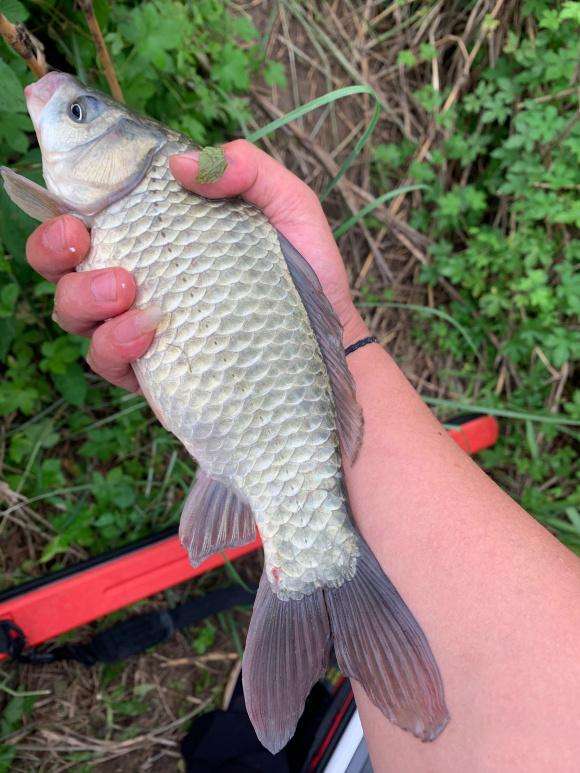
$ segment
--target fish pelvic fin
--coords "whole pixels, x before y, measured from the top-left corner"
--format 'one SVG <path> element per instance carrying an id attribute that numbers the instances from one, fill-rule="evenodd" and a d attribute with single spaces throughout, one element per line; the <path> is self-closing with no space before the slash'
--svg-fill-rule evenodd
<path id="1" fill-rule="evenodd" d="M 6 193 L 13 203 L 32 218 L 42 222 L 70 211 L 65 204 L 43 187 L 7 167 L 0 167 L 0 172 Z"/>
<path id="2" fill-rule="evenodd" d="M 360 538 L 360 553 L 354 577 L 336 588 L 326 588 L 324 592 L 338 664 L 343 674 L 359 682 L 370 699 L 390 721 L 424 741 L 434 741 L 444 729 L 450 718 L 445 702 L 442 678 L 428 641 L 420 626 L 364 541 Z"/>
<path id="3" fill-rule="evenodd" d="M 255 525 L 252 511 L 249 504 L 242 499 L 235 491 L 224 483 L 214 479 L 200 469 L 195 482 L 185 502 L 181 515 L 179 535 L 182 546 L 188 551 L 189 559 L 193 566 L 197 566 L 209 556 L 228 548 L 237 547 L 248 543 L 255 539 Z"/>
<path id="4" fill-rule="evenodd" d="M 330 649 L 330 628 L 322 588 L 299 600 L 282 600 L 275 595 L 264 572 L 259 585 L 247 638 L 242 670 L 243 687 L 247 710 L 259 740 L 273 755 L 283 748 L 292 736 L 310 690 L 326 671 Z"/>

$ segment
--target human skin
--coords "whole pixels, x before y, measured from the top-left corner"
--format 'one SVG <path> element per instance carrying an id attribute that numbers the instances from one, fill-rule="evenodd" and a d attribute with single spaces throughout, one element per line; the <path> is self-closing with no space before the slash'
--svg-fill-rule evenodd
<path id="1" fill-rule="evenodd" d="M 356 464 L 345 469 L 351 505 L 358 525 L 372 549 L 426 632 L 442 672 L 451 722 L 435 743 L 423 744 L 389 723 L 355 683 L 354 688 L 375 771 L 527 771 L 577 771 L 580 753 L 580 562 L 501 490 L 450 439 L 387 353 L 378 345 L 368 345 L 347 357 L 365 417 L 365 438 Z M 92 337 L 88 359 L 93 370 L 117 385 L 138 389 L 129 363 L 145 353 L 154 335 L 156 316 L 130 309 L 136 293 L 132 276 L 121 269 L 75 274 L 74 268 L 87 254 L 91 238 L 81 222 L 68 215 L 41 225 L 29 238 L 27 253 L 31 266 L 56 284 L 55 315 L 64 330 Z M 312 264 L 343 325 L 345 346 L 369 334 L 351 299 L 346 271 L 316 194 L 282 166 L 244 140 L 224 145 L 228 166 L 220 181 L 203 185 L 196 182 L 198 168 L 195 154 L 173 157 L 170 169 L 184 186 L 208 198 L 240 195 L 258 207 Z"/>

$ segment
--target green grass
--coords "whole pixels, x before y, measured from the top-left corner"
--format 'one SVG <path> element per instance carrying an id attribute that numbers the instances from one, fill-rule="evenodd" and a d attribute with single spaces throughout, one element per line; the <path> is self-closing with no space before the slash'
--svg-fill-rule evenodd
<path id="1" fill-rule="evenodd" d="M 36 536 L 34 549 L 17 562 L 5 555 L 8 567 L 0 581 L 0 587 L 78 559 L 84 553 L 94 554 L 176 523 L 184 496 L 194 477 L 194 464 L 175 439 L 159 427 L 143 400 L 109 386 L 90 374 L 83 361 L 88 341 L 64 334 L 51 319 L 54 288 L 33 273 L 25 261 L 25 241 L 35 224 L 12 206 L 3 193 L 0 197 L 0 365 L 4 382 L 0 394 L 0 414 L 4 419 L 2 478 L 11 493 L 0 530 L 12 527 L 12 535 L 27 531 Z M 127 103 L 190 135 L 196 143 L 216 143 L 240 132 L 250 118 L 246 94 L 252 79 L 261 78 L 265 83 L 284 85 L 283 67 L 265 58 L 259 34 L 246 15 L 229 11 L 228 5 L 214 0 L 188 5 L 167 0 L 150 3 L 96 4 L 97 16 L 106 37 Z M 84 19 L 74 2 L 22 3 L 13 0 L 0 7 L 13 21 L 24 21 L 37 31 L 41 28 L 49 62 L 107 90 Z M 0 98 L 0 162 L 17 168 L 40 183 L 40 160 L 21 89 L 33 79 L 22 61 L 0 40 L 0 75 L 3 86 Z"/>
<path id="2" fill-rule="evenodd" d="M 405 304 L 415 315 L 414 339 L 423 350 L 451 358 L 455 375 L 447 381 L 450 399 L 425 398 L 445 415 L 465 409 L 504 417 L 502 437 L 497 446 L 481 456 L 486 468 L 533 514 L 575 551 L 580 546 L 577 513 L 579 499 L 572 444 L 580 418 L 580 392 L 572 386 L 571 373 L 580 353 L 580 334 L 576 325 L 580 310 L 579 245 L 576 228 L 580 223 L 580 137 L 577 72 L 580 2 L 553 3 L 534 0 L 523 4 L 524 22 L 517 33 L 509 30 L 501 54 L 491 67 L 483 51 L 475 61 L 476 82 L 449 110 L 443 110 L 450 88 L 435 91 L 429 81 L 415 90 L 414 97 L 427 119 L 440 128 L 439 137 L 423 162 L 415 160 L 419 148 L 405 138 L 374 147 L 374 168 L 377 187 L 387 188 L 402 179 L 426 186 L 411 213 L 410 223 L 430 238 L 429 263 L 421 268 L 420 283 L 432 287 L 438 300 L 435 308 Z M 409 77 L 438 52 L 401 52 L 397 62 L 406 68 Z M 391 291 L 380 294 L 368 287 L 362 297 L 373 306 L 390 305 Z M 444 280 L 458 292 L 455 300 L 437 290 Z"/>
<path id="3" fill-rule="evenodd" d="M 431 238 L 431 263 L 422 270 L 420 281 L 437 287 L 442 278 L 452 282 L 463 298 L 434 307 L 394 302 L 389 291 L 379 295 L 367 288 L 366 304 L 403 308 L 415 315 L 414 330 L 424 349 L 450 354 L 464 376 L 462 399 L 430 402 L 444 409 L 486 410 L 513 422 L 500 445 L 484 458 L 504 473 L 512 491 L 538 515 L 552 513 L 550 524 L 568 545 L 575 548 L 577 523 L 566 514 L 578 503 L 569 482 L 544 490 L 546 479 L 571 473 L 570 428 L 579 424 L 579 395 L 563 389 L 558 405 L 551 404 L 546 360 L 554 372 L 562 372 L 578 353 L 578 333 L 569 329 L 580 297 L 574 267 L 580 248 L 570 229 L 578 218 L 576 161 L 580 153 L 575 94 L 550 100 L 570 87 L 577 22 L 569 10 L 579 4 L 564 3 L 557 13 L 536 2 L 531 17 L 540 29 L 534 39 L 511 37 L 495 68 L 483 69 L 477 84 L 449 111 L 440 110 L 446 95 L 422 86 L 415 95 L 427 115 L 448 130 L 448 139 L 438 144 L 424 163 L 412 161 L 416 150 L 408 140 L 373 146 L 376 187 L 386 190 L 335 229 L 338 238 L 364 220 L 372 226 L 373 211 L 402 193 L 421 191 L 421 206 L 413 208 L 412 224 Z M 93 554 L 175 523 L 194 474 L 194 465 L 172 437 L 158 426 L 143 401 L 92 378 L 83 364 L 87 341 L 63 334 L 51 320 L 52 287 L 34 274 L 24 261 L 24 242 L 34 224 L 0 197 L 0 358 L 4 371 L 0 410 L 6 421 L 3 478 L 13 492 L 26 498 L 10 504 L 0 530 L 11 524 L 51 533 L 38 556 L 24 560 L 4 582 L 19 580 L 47 565 L 57 568 L 83 550 Z M 284 85 L 284 72 L 263 57 L 258 34 L 246 17 L 230 14 L 220 2 L 207 1 L 192 9 L 166 0 L 157 4 L 100 8 L 100 17 L 128 103 L 188 133 L 199 142 L 217 141 L 244 129 L 250 117 L 244 95 L 253 76 Z M 22 62 L 3 45 L 0 64 L 5 86 L 0 102 L 0 122 L 5 140 L 0 160 L 39 179 L 39 160 L 22 96 L 22 87 L 32 79 Z M 82 17 L 70 3 L 66 17 L 50 3 L 41 11 L 54 34 L 48 53 L 65 61 L 60 64 L 102 84 Z M 359 84 L 328 92 L 248 135 L 256 142 L 315 109 L 363 93 L 375 98 L 375 111 L 326 191 L 336 184 L 372 138 L 382 106 L 372 88 Z M 497 394 L 498 361 L 511 373 L 510 395 Z M 398 57 L 410 70 L 435 53 L 422 51 L 420 56 Z M 192 35 L 200 42 L 194 53 L 183 43 Z M 478 382 L 477 401 L 470 399 L 470 379 Z M 28 6 L 15 4 L 20 18 L 26 19 Z M 393 185 L 406 176 L 412 184 Z M 239 43 L 233 55 L 230 41 Z"/>
<path id="4" fill-rule="evenodd" d="M 451 281 L 463 298 L 434 307 L 400 303 L 367 289 L 366 303 L 406 309 L 417 317 L 414 327 L 423 347 L 451 355 L 464 376 L 462 400 L 430 401 L 439 408 L 485 410 L 514 422 L 500 446 L 487 454 L 486 460 L 506 469 L 513 491 L 523 471 L 529 483 L 519 497 L 534 504 L 534 513 L 556 513 L 550 524 L 568 544 L 577 525 L 567 514 L 577 501 L 568 484 L 546 491 L 542 483 L 555 475 L 571 473 L 569 434 L 579 421 L 578 395 L 565 388 L 554 405 L 548 373 L 563 373 L 578 352 L 578 333 L 569 327 L 578 309 L 578 281 L 574 270 L 580 249 L 571 229 L 578 219 L 578 184 L 579 128 L 575 118 L 576 94 L 571 93 L 578 3 L 563 3 L 557 11 L 537 1 L 526 8 L 539 32 L 532 38 L 511 36 L 495 67 L 482 70 L 477 84 L 449 110 L 442 112 L 446 94 L 424 85 L 414 95 L 429 117 L 447 130 L 448 139 L 437 144 L 426 161 L 414 162 L 415 149 L 408 140 L 375 145 L 373 170 L 378 189 L 388 189 L 334 230 L 338 238 L 364 220 L 371 225 L 374 210 L 402 193 L 421 190 L 421 205 L 413 209 L 412 224 L 431 239 L 431 263 L 422 270 L 420 281 L 437 287 L 441 279 Z M 57 567 L 68 551 L 80 548 L 94 553 L 175 522 L 194 472 L 192 461 L 152 418 L 142 400 L 107 386 L 89 374 L 82 363 L 87 341 L 63 334 L 51 320 L 52 287 L 34 275 L 23 259 L 24 243 L 33 223 L 0 198 L 0 361 L 5 368 L 0 413 L 7 418 L 3 476 L 11 491 L 26 498 L 26 508 L 17 500 L 6 511 L 12 522 L 38 528 L 44 518 L 54 533 L 35 560 L 24 561 L 14 574 L 20 578 L 46 564 Z M 223 4 L 209 0 L 193 8 L 164 0 L 155 4 L 100 6 L 99 15 L 128 103 L 207 143 L 241 132 L 250 117 L 244 96 L 253 76 L 284 85 L 284 71 L 263 56 L 258 34 L 246 17 L 230 13 Z M 3 45 L 0 62 L 4 85 L 0 113 L 4 142 L 0 160 L 39 179 L 39 161 L 21 91 L 32 78 L 23 64 Z M 54 34 L 48 50 L 63 65 L 102 84 L 83 19 L 71 4 L 48 5 L 40 13 Z M 383 106 L 370 86 L 359 84 L 329 92 L 248 135 L 256 142 L 315 109 L 364 93 L 375 98 L 375 112 L 325 192 L 332 189 L 371 140 Z M 437 53 L 423 50 L 399 57 L 398 64 L 411 70 Z M 497 392 L 498 364 L 508 369 L 509 396 Z M 26 20 L 28 5 L 11 5 L 15 18 Z M 478 382 L 477 401 L 469 399 L 472 379 Z M 200 42 L 193 51 L 184 42 L 193 36 Z M 406 176 L 413 182 L 403 186 L 392 184 Z"/>
<path id="5" fill-rule="evenodd" d="M 436 126 L 435 140 L 425 160 L 416 161 L 421 146 L 410 141 L 387 99 L 368 86 L 321 25 L 294 0 L 282 0 L 320 50 L 332 55 L 355 84 L 332 90 L 253 132 L 247 91 L 256 79 L 284 88 L 283 66 L 266 58 L 260 36 L 247 17 L 219 0 L 94 3 L 128 104 L 167 123 L 205 145 L 243 134 L 258 142 L 294 120 L 343 99 L 371 98 L 374 109 L 323 194 L 328 194 L 372 150 L 372 201 L 336 225 L 335 235 L 346 244 L 363 221 L 373 234 L 383 227 L 378 210 L 404 193 L 412 197 L 411 224 L 429 240 L 429 258 L 412 289 L 414 303 L 374 280 L 361 290 L 362 311 L 384 307 L 405 315 L 416 349 L 436 363 L 434 375 L 445 397 L 423 396 L 443 419 L 461 412 L 491 413 L 501 419 L 501 440 L 478 459 L 503 487 L 571 549 L 580 552 L 580 511 L 573 442 L 580 438 L 580 392 L 572 386 L 572 369 L 579 350 L 578 219 L 580 136 L 576 71 L 580 2 L 524 1 L 518 35 L 511 31 L 492 67 L 484 45 L 472 66 L 472 81 L 449 110 L 442 110 L 451 87 L 443 78 L 440 92 L 431 86 L 431 63 L 436 56 L 442 73 L 448 63 L 440 50 L 424 43 L 416 49 L 399 51 L 395 64 L 414 85 L 413 107 L 423 126 Z M 91 375 L 83 360 L 88 342 L 65 334 L 52 322 L 53 289 L 25 264 L 24 242 L 35 224 L 0 195 L 0 458 L 5 510 L 0 515 L 0 590 L 50 569 L 56 569 L 176 523 L 184 498 L 195 475 L 195 465 L 173 437 L 160 427 L 141 397 L 127 394 Z M 16 21 L 25 21 L 46 45 L 49 61 L 106 90 L 83 16 L 72 2 L 0 0 L 0 10 Z M 21 89 L 33 79 L 23 63 L 0 41 L 0 161 L 41 182 L 40 163 Z M 154 675 L 142 682 L 116 683 L 133 666 L 103 667 L 95 677 L 100 701 L 92 734 L 128 738 L 138 732 L 159 672 L 156 662 Z M 27 723 L 46 691 L 20 689 L 17 669 L 0 676 L 0 771 L 10 770 L 17 748 L 3 742 Z M 202 655 L 221 643 L 239 654 L 245 617 L 236 612 L 208 621 L 187 634 L 186 652 Z M 175 692 L 180 721 L 218 702 L 225 676 L 205 670 Z M 374 38 L 376 46 L 420 25 L 435 3 L 426 3 Z M 101 753 L 77 752 L 66 759 L 81 766 Z M 184 697 L 189 694 L 210 700 L 191 711 Z M 233 582 L 246 583 L 230 563 L 224 571 Z M 389 116 L 387 142 L 380 118 Z M 450 300 L 445 283 L 456 291 Z"/>

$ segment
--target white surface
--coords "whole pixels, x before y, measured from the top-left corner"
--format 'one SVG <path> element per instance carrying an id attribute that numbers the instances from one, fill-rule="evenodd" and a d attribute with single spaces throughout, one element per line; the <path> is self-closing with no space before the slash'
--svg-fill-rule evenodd
<path id="1" fill-rule="evenodd" d="M 331 758 L 324 769 L 324 773 L 345 773 L 363 737 L 363 732 L 358 711 L 355 711 L 343 733 Z"/>

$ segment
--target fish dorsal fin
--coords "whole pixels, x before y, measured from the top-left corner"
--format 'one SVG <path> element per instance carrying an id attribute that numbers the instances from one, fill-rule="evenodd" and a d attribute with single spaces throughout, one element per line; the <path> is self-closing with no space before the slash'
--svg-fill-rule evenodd
<path id="1" fill-rule="evenodd" d="M 212 478 L 200 468 L 195 482 L 187 498 L 182 511 L 179 532 L 181 544 L 187 549 L 192 566 L 196 566 L 203 562 L 208 556 L 226 549 L 246 544 L 255 538 L 255 524 L 251 508 L 236 492 L 225 484 Z"/>
<path id="2" fill-rule="evenodd" d="M 42 222 L 70 211 L 59 199 L 44 188 L 36 183 L 6 167 L 0 167 L 0 171 L 6 192 L 14 204 L 31 217 Z"/>
<path id="3" fill-rule="evenodd" d="M 328 372 L 334 398 L 339 436 L 344 450 L 353 464 L 362 443 L 364 425 L 362 410 L 356 399 L 356 391 L 354 381 L 346 363 L 342 340 L 342 328 L 339 320 L 324 293 L 316 274 L 309 264 L 283 235 L 278 234 L 282 251 L 294 283 L 302 300 Z"/>

